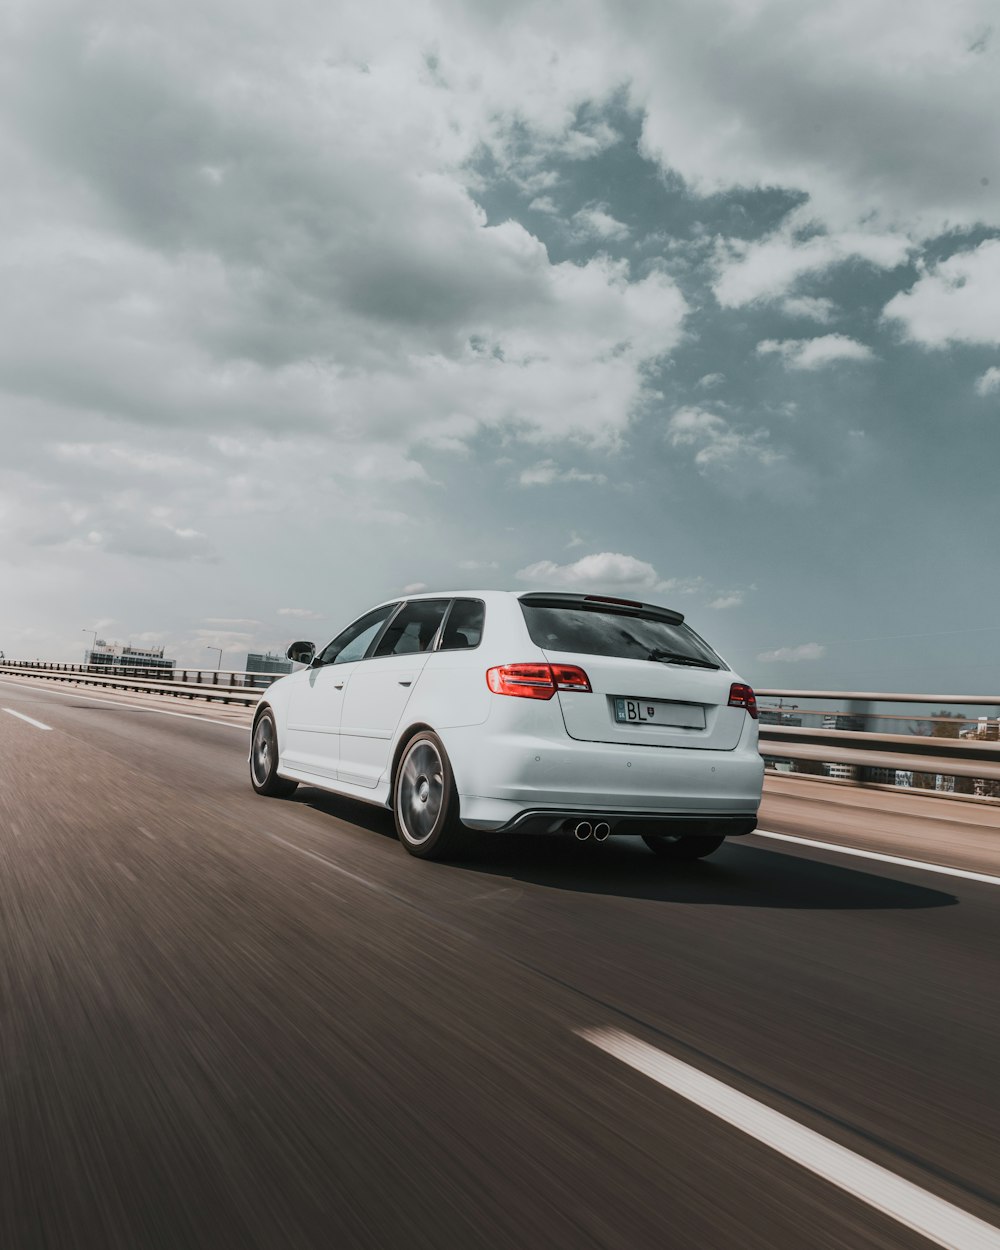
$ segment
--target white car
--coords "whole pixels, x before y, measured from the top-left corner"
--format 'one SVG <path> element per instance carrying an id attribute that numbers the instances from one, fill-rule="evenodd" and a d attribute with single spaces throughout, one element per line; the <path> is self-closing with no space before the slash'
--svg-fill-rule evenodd
<path id="1" fill-rule="evenodd" d="M 262 795 L 285 796 L 300 782 L 392 809 L 399 838 L 410 853 L 427 859 L 452 855 L 472 831 L 571 832 L 580 840 L 638 833 L 652 850 L 675 861 L 703 858 L 725 839 L 755 829 L 763 776 L 754 693 L 675 611 L 629 600 L 572 593 L 468 591 L 407 596 L 381 604 L 356 620 L 318 653 L 311 642 L 293 642 L 286 654 L 306 667 L 271 684 L 255 713 L 249 762 L 254 789 Z"/>

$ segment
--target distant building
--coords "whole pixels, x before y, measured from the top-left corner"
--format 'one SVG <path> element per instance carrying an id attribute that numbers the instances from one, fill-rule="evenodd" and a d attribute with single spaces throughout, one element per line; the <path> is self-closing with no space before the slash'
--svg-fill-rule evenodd
<path id="1" fill-rule="evenodd" d="M 779 724 L 789 726 L 802 726 L 802 716 L 795 716 L 789 713 L 772 710 L 761 710 L 759 713 L 759 723 L 764 724 Z"/>
<path id="2" fill-rule="evenodd" d="M 164 658 L 164 648 L 137 647 L 130 644 L 109 643 L 101 639 L 95 639 L 94 646 L 86 653 L 86 662 L 87 666 L 132 669 L 151 669 L 172 671 L 176 666 L 176 660 Z"/>
<path id="3" fill-rule="evenodd" d="M 279 675 L 290 673 L 293 668 L 292 662 L 282 655 L 267 653 L 247 653 L 245 672 L 262 674 Z"/>
<path id="4" fill-rule="evenodd" d="M 838 713 L 834 714 L 828 713 L 822 717 L 821 728 L 828 730 L 835 730 L 847 732 L 865 732 L 865 717 L 857 714 Z"/>

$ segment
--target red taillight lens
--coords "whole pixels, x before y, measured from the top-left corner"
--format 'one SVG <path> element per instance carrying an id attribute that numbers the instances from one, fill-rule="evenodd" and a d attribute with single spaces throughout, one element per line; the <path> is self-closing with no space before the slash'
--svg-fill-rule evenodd
<path id="1" fill-rule="evenodd" d="M 744 708 L 752 718 L 758 719 L 758 712 L 755 694 L 751 687 L 742 683 L 732 683 L 728 702 L 730 706 Z"/>
<path id="2" fill-rule="evenodd" d="M 551 669 L 556 688 L 561 691 L 570 691 L 591 692 L 591 685 L 587 674 L 581 667 L 570 665 L 552 665 Z"/>
<path id="3" fill-rule="evenodd" d="M 486 676 L 488 686 L 493 693 L 521 697 L 548 700 L 554 696 L 556 688 L 552 676 L 550 666 L 546 664 L 522 663 L 495 667 L 488 670 Z"/>
<path id="4" fill-rule="evenodd" d="M 591 686 L 586 673 L 580 667 L 569 665 L 553 665 L 534 663 L 518 663 L 490 668 L 485 675 L 489 689 L 496 694 L 545 700 L 550 700 L 557 691 L 576 691 L 591 692 Z"/>

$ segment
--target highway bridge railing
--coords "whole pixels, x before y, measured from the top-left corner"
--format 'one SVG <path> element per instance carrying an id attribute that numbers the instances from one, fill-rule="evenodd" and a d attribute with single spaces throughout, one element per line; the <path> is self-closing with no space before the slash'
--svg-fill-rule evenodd
<path id="1" fill-rule="evenodd" d="M 773 766 L 782 762 L 801 775 L 856 784 L 887 784 L 895 788 L 931 790 L 960 797 L 1000 800 L 1000 694 L 979 695 L 786 689 L 758 689 L 761 755 Z M 948 711 L 953 708 L 976 709 L 972 714 Z"/>
<path id="2" fill-rule="evenodd" d="M 231 704 L 255 706 L 266 688 L 282 674 L 261 674 L 235 670 L 167 669 L 148 667 L 60 664 L 40 662 L 16 662 L 2 661 L 0 665 L 0 674 L 5 675 L 71 683 L 192 699 L 199 698 Z"/>

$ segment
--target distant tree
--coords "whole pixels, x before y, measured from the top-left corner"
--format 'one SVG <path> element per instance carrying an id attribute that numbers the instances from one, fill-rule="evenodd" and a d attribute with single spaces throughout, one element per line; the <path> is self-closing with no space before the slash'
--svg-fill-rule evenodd
<path id="1" fill-rule="evenodd" d="M 952 713 L 945 710 L 932 712 L 930 718 L 918 720 L 911 722 L 909 732 L 914 735 L 957 739 L 960 735 L 961 729 L 969 722 L 967 717 L 960 713 Z"/>

